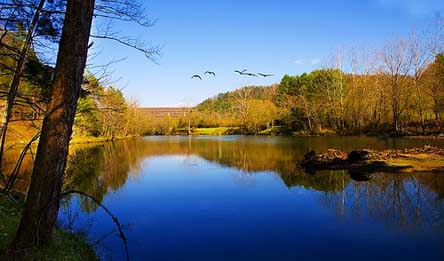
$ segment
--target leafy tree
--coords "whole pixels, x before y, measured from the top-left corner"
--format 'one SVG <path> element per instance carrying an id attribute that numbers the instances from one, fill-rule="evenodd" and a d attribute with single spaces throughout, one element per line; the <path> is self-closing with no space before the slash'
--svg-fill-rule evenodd
<path id="1" fill-rule="evenodd" d="M 90 96 L 87 96 L 80 98 L 77 105 L 77 109 L 75 118 L 74 131 L 74 135 L 83 136 L 97 136 L 101 135 L 100 130 L 99 111 L 95 100 Z"/>
<path id="2" fill-rule="evenodd" d="M 443 108 L 444 104 L 444 54 L 438 54 L 435 59 L 435 60 L 427 69 L 425 73 L 426 83 L 425 82 L 426 87 L 426 91 L 429 97 L 431 98 L 433 106 L 433 111 L 435 122 L 441 129 L 440 120 L 440 114 Z"/>
<path id="3" fill-rule="evenodd" d="M 120 90 L 113 87 L 110 87 L 103 90 L 98 101 L 99 117 L 101 124 L 101 134 L 102 136 L 114 138 L 117 135 L 126 133 L 125 116 L 127 109 L 127 105 L 123 94 Z"/>
<path id="4" fill-rule="evenodd" d="M 272 101 L 266 100 L 250 99 L 252 100 L 248 100 L 248 107 L 249 111 L 247 121 L 247 127 L 248 131 L 255 134 L 259 133 L 262 129 L 268 129 L 272 125 L 276 117 L 277 113 L 276 107 Z"/>

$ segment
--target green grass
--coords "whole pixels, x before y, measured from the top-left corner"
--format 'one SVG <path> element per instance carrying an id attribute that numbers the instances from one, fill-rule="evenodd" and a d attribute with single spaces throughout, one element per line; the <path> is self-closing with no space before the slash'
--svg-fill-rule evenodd
<path id="1" fill-rule="evenodd" d="M 215 128 L 193 128 L 192 131 L 192 135 L 211 135 L 215 136 L 220 135 L 228 135 L 239 132 L 239 128 L 237 127 L 217 127 Z"/>
<path id="2" fill-rule="evenodd" d="M 303 136 L 301 137 L 308 136 L 334 136 L 338 134 L 333 130 L 324 128 L 323 129 L 317 130 L 313 133 L 307 130 L 303 130 L 295 132 L 292 133 L 293 136 Z"/>
<path id="3" fill-rule="evenodd" d="M 269 128 L 259 132 L 258 135 L 278 135 L 282 133 L 284 128 L 281 126 L 274 126 L 273 128 Z"/>
<path id="4" fill-rule="evenodd" d="M 98 260 L 94 251 L 92 248 L 82 236 L 57 228 L 54 234 L 54 238 L 46 249 L 31 251 L 27 260 Z M 11 201 L 11 200 L 0 194 L 0 253 L 4 251 L 12 239 L 19 223 L 21 211 L 24 203 Z"/>
<path id="5" fill-rule="evenodd" d="M 0 194 L 0 250 L 4 250 L 12 238 L 19 221 L 21 209 L 22 209 L 22 205 L 19 203 L 15 203 L 8 199 L 4 196 Z"/>
<path id="6" fill-rule="evenodd" d="M 111 141 L 121 140 L 126 139 L 133 138 L 136 136 L 116 136 L 113 138 L 109 137 L 105 137 L 101 136 L 97 137 L 90 136 L 84 137 L 77 137 L 75 136 L 71 139 L 70 144 L 78 144 L 97 143 L 101 143 Z"/>

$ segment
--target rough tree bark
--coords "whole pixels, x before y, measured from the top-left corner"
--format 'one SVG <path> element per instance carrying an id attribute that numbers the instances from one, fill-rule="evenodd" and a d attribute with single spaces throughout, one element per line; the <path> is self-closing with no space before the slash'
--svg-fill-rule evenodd
<path id="1" fill-rule="evenodd" d="M 5 107 L 0 117 L 0 166 L 1 166 L 3 154 L 6 133 L 8 126 L 9 121 L 11 117 L 13 104 L 18 92 L 18 89 L 23 72 L 28 53 L 32 42 L 34 31 L 36 29 L 40 14 L 46 1 L 45 0 L 41 0 L 38 5 L 30 24 L 24 44 L 19 55 L 17 64 L 14 72 L 13 79 L 10 86 Z"/>
<path id="2" fill-rule="evenodd" d="M 60 42 L 51 97 L 43 123 L 41 136 L 37 151 L 34 168 L 24 210 L 18 230 L 10 248 L 11 252 L 20 254 L 20 250 L 44 246 L 49 242 L 57 217 L 59 206 L 59 198 L 62 187 L 68 152 L 68 147 L 72 132 L 72 127 L 81 86 L 87 57 L 88 47 L 95 0 L 68 0 L 62 35 Z"/>

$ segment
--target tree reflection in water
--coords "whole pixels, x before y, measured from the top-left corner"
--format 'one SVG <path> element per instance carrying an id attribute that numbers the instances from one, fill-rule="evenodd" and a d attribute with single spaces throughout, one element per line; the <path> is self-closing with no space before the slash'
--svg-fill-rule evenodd
<path id="1" fill-rule="evenodd" d="M 363 221 L 369 219 L 384 223 L 391 229 L 413 232 L 420 232 L 426 230 L 444 230 L 444 175 L 428 173 L 418 174 L 374 174 L 371 180 L 364 182 L 354 181 L 348 173 L 339 171 L 326 171 L 313 175 L 308 175 L 298 168 L 297 163 L 308 150 L 314 149 L 320 153 L 332 147 L 347 150 L 358 149 L 363 147 L 376 148 L 403 148 L 423 145 L 424 141 L 398 140 L 379 140 L 375 138 L 279 138 L 257 137 L 194 138 L 182 137 L 159 137 L 161 138 L 136 139 L 75 148 L 71 154 L 67 172 L 66 187 L 86 192 L 101 200 L 109 193 L 118 190 L 130 179 L 138 179 L 143 167 L 144 160 L 151 157 L 183 155 L 202 158 L 209 162 L 228 168 L 239 169 L 243 174 L 237 178 L 239 182 L 255 182 L 250 177 L 271 172 L 277 173 L 287 188 L 301 187 L 322 193 L 321 204 L 332 211 L 340 218 L 346 220 Z M 83 211 L 94 212 L 97 206 L 86 199 L 81 206 Z"/>

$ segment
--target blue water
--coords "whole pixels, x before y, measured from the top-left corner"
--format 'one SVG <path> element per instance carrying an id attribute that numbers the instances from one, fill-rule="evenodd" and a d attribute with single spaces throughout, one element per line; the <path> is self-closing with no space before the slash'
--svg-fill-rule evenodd
<path id="1" fill-rule="evenodd" d="M 380 147 L 394 143 L 375 139 L 361 138 L 346 143 L 330 138 L 309 139 L 231 137 L 227 138 L 148 138 L 141 141 L 124 142 L 89 148 L 78 158 L 96 161 L 97 167 L 88 162 L 89 170 L 79 167 L 71 167 L 73 176 L 81 176 L 71 185 L 98 197 L 124 223 L 131 260 L 318 260 L 322 259 L 359 260 L 444 260 L 444 176 L 436 174 L 375 174 L 369 182 L 354 182 L 346 172 L 324 172 L 311 176 L 296 168 L 297 162 L 309 146 L 321 151 L 333 144 L 340 144 L 347 149 L 361 146 Z M 62 225 L 73 219 L 75 229 L 85 231 L 92 242 L 108 234 L 115 228 L 110 218 L 99 208 L 81 198 L 73 197 L 61 212 L 60 219 Z M 124 260 L 125 254 L 122 242 L 114 233 L 99 242 L 96 247 L 104 260 Z M 418 145 L 416 141 L 398 141 L 387 147 L 406 147 Z"/>

